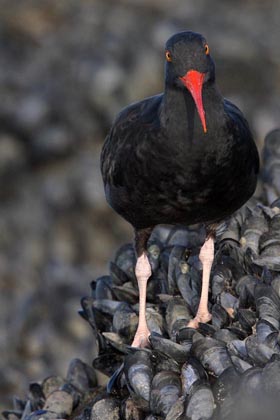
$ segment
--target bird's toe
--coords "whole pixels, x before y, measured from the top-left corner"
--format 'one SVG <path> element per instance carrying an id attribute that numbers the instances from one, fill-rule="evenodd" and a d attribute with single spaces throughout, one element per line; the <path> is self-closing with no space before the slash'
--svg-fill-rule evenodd
<path id="1" fill-rule="evenodd" d="M 150 346 L 149 337 L 151 333 L 150 332 L 148 329 L 144 329 L 146 330 L 137 331 L 135 335 L 134 339 L 131 345 L 132 347 L 145 348 L 149 347 Z"/>

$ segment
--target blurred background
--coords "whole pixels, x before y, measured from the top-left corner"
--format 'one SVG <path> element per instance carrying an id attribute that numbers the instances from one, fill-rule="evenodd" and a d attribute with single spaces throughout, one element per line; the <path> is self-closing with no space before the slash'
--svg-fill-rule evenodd
<path id="1" fill-rule="evenodd" d="M 30 381 L 37 381 L 51 374 L 65 374 L 71 358 L 79 357 L 90 364 L 93 350 L 92 335 L 86 324 L 77 314 L 82 296 L 89 294 L 89 282 L 108 272 L 108 263 L 120 244 L 131 241 L 132 229 L 110 210 L 105 202 L 99 168 L 99 157 L 102 144 L 115 114 L 129 103 L 160 92 L 163 87 L 164 42 L 175 32 L 188 29 L 203 33 L 207 40 L 216 63 L 218 85 L 225 96 L 236 103 L 245 113 L 254 132 L 257 144 L 261 149 L 264 135 L 270 130 L 279 126 L 280 98 L 280 0 L 211 0 L 119 0 L 0 0 L 0 17 L 0 410 L 11 405 L 12 395 L 25 396 Z"/>

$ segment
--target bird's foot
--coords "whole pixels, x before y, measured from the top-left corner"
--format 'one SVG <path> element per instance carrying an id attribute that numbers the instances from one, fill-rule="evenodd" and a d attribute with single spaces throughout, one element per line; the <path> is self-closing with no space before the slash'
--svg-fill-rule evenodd
<path id="1" fill-rule="evenodd" d="M 192 320 L 191 319 L 187 325 L 187 327 L 193 328 L 197 329 L 199 327 L 199 323 L 205 323 L 209 322 L 212 318 L 212 315 L 207 311 L 208 312 L 198 313 Z"/>
<path id="2" fill-rule="evenodd" d="M 134 339 L 131 345 L 133 347 L 145 348 L 150 346 L 149 339 L 149 337 L 151 334 L 148 328 L 143 328 L 145 329 L 137 329 Z"/>

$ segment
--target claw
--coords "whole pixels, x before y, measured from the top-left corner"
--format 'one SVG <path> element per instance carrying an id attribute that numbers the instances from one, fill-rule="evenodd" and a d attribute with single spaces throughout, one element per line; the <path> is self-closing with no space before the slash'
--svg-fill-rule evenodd
<path id="1" fill-rule="evenodd" d="M 191 319 L 187 325 L 187 327 L 193 328 L 197 328 L 196 329 L 199 327 L 199 323 L 205 323 L 209 322 L 212 318 L 212 315 L 208 312 L 206 313 L 201 314 L 197 314 L 192 320 Z"/>

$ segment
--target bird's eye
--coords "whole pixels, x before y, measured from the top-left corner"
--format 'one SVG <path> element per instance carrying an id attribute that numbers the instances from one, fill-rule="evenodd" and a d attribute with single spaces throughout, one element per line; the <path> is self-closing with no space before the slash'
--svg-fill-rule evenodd
<path id="1" fill-rule="evenodd" d="M 205 54 L 208 55 L 209 53 L 209 48 L 208 44 L 205 44 L 204 48 L 205 50 Z"/>
<path id="2" fill-rule="evenodd" d="M 165 54 L 166 60 L 169 62 L 173 61 L 172 60 L 171 53 L 168 51 L 166 51 Z"/>

